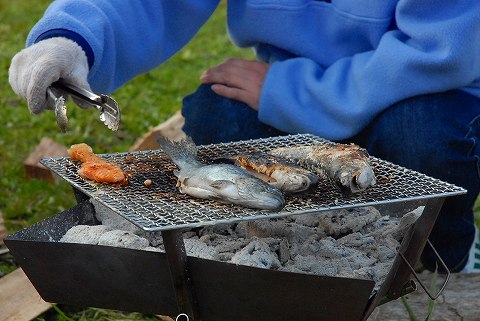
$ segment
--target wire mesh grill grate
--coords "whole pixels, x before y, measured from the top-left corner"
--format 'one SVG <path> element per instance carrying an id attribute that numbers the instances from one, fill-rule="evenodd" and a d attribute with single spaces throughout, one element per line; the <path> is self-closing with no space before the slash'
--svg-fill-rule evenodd
<path id="1" fill-rule="evenodd" d="M 196 227 L 239 220 L 280 217 L 291 215 L 311 213 L 343 208 L 348 208 L 458 195 L 467 192 L 462 188 L 376 158 L 371 157 L 371 164 L 377 178 L 377 184 L 361 193 L 352 195 L 345 195 L 328 180 L 322 180 L 316 189 L 306 193 L 286 196 L 286 206 L 279 212 L 251 209 L 229 204 L 223 204 L 213 201 L 193 198 L 178 192 L 176 186 L 176 179 L 172 172 L 176 167 L 161 150 L 145 151 L 99 155 L 120 166 L 129 177 L 129 184 L 125 186 L 116 186 L 91 182 L 82 179 L 77 172 L 79 164 L 71 161 L 69 157 L 43 159 L 41 163 L 79 190 L 98 201 L 134 224 L 147 231 L 154 231 L 187 227 Z M 216 159 L 256 151 L 265 151 L 278 147 L 318 144 L 335 144 L 329 141 L 307 134 L 302 134 L 203 146 L 199 146 L 199 157 L 202 162 L 209 163 Z M 149 188 L 143 183 L 148 179 L 153 182 Z"/>

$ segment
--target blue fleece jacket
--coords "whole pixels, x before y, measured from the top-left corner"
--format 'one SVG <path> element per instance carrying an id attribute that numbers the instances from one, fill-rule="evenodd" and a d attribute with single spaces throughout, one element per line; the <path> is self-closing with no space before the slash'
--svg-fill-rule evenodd
<path id="1" fill-rule="evenodd" d="M 480 98 L 480 0 L 331 0 L 325 1 L 303 0 L 228 0 L 228 32 L 233 43 L 242 47 L 253 47 L 259 59 L 270 62 L 271 66 L 262 89 L 258 116 L 261 121 L 284 131 L 294 133 L 312 133 L 331 140 L 345 139 L 357 133 L 382 111 L 398 101 L 418 95 L 460 88 Z M 93 89 L 100 92 L 111 92 L 135 76 L 159 65 L 183 47 L 206 21 L 218 5 L 218 0 L 58 0 L 53 2 L 28 36 L 27 45 L 49 37 L 63 35 L 77 41 L 86 51 L 91 67 L 89 79 Z"/>

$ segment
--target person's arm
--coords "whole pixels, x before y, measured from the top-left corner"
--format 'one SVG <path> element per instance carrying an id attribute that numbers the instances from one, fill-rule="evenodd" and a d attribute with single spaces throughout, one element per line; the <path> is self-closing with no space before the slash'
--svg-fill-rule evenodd
<path id="1" fill-rule="evenodd" d="M 169 1 L 147 0 L 138 1 L 76 0 L 57 0 L 51 4 L 40 21 L 34 27 L 27 38 L 27 46 L 48 38 L 62 36 L 75 41 L 83 48 L 87 56 L 90 67 L 88 80 L 93 90 L 100 92 L 111 92 L 132 78 L 157 66 L 169 58 L 186 44 L 206 21 L 218 5 L 219 0 L 179 0 Z"/>
<path id="2" fill-rule="evenodd" d="M 474 0 L 452 1 L 434 0 L 400 0 L 396 10 L 396 22 L 399 29 L 386 32 L 375 50 L 361 53 L 339 60 L 325 70 L 313 61 L 306 58 L 289 59 L 271 64 L 263 85 L 259 108 L 259 120 L 286 132 L 299 133 L 309 132 L 334 140 L 345 139 L 357 133 L 385 108 L 403 99 L 418 95 L 444 91 L 467 86 L 480 87 L 480 1 Z"/>

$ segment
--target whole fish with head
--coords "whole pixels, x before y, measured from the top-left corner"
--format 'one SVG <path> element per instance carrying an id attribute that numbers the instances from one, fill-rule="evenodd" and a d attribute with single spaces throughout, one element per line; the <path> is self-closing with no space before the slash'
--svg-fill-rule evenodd
<path id="1" fill-rule="evenodd" d="M 272 149 L 268 153 L 272 155 L 285 158 L 295 162 L 300 165 L 312 170 L 319 174 L 330 178 L 343 192 L 350 193 L 355 193 L 360 192 L 371 186 L 376 184 L 376 178 L 374 172 L 369 163 L 369 155 L 366 149 L 360 147 L 354 144 L 343 144 L 330 143 L 323 144 L 289 147 L 284 147 Z"/>
<path id="2" fill-rule="evenodd" d="M 164 152 L 169 156 L 179 169 L 173 172 L 178 179 L 177 184 L 180 192 L 198 198 L 215 200 L 224 203 L 230 203 L 256 209 L 279 210 L 284 207 L 285 203 L 284 197 L 281 191 L 277 188 L 268 184 L 242 168 L 231 164 L 205 164 L 199 161 L 197 157 L 197 148 L 190 136 L 178 142 L 171 141 L 162 136 L 158 136 L 157 141 Z"/>
<path id="3" fill-rule="evenodd" d="M 288 160 L 265 153 L 261 152 L 254 152 L 247 154 L 235 156 L 231 158 L 235 165 L 242 167 L 251 172 L 256 176 L 270 184 L 278 188 L 285 193 L 297 193 L 306 191 L 314 187 L 318 184 L 318 176 L 312 172 Z"/>

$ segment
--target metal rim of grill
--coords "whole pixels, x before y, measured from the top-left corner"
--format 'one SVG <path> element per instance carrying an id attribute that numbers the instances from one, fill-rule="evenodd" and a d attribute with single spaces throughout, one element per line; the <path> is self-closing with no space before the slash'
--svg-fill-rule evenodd
<path id="1" fill-rule="evenodd" d="M 141 151 L 98 155 L 120 166 L 129 177 L 128 185 L 120 186 L 96 183 L 81 178 L 77 172 L 80 165 L 67 157 L 42 159 L 41 163 L 82 192 L 106 206 L 129 221 L 146 231 L 156 231 L 183 228 L 190 228 L 229 222 L 281 217 L 301 214 L 314 213 L 330 210 L 379 205 L 384 204 L 458 195 L 466 193 L 465 189 L 374 157 L 369 158 L 377 179 L 377 184 L 358 194 L 346 195 L 341 192 L 329 180 L 321 179 L 317 188 L 309 192 L 285 196 L 286 205 L 281 211 L 257 210 L 229 204 L 222 204 L 212 200 L 197 199 L 180 193 L 176 188 L 176 178 L 172 171 L 177 168 L 164 152 L 160 150 Z M 292 135 L 199 146 L 199 158 L 202 162 L 210 163 L 216 159 L 257 151 L 267 151 L 274 148 L 318 144 L 335 144 L 329 141 L 310 134 Z M 152 180 L 152 185 L 148 187 L 143 183 L 147 180 Z"/>

